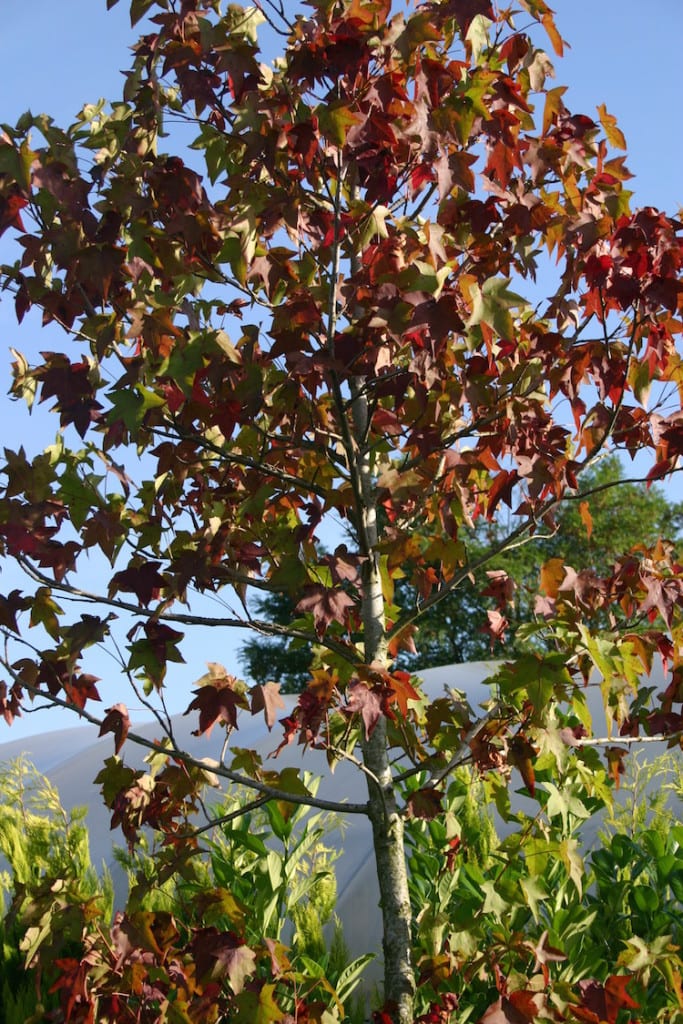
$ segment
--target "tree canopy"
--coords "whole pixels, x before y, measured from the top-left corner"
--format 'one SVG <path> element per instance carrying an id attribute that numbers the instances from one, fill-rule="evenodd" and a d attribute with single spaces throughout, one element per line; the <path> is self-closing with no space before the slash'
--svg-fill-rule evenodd
<path id="1" fill-rule="evenodd" d="M 16 257 L 0 273 L 19 320 L 49 328 L 40 351 L 14 355 L 12 394 L 30 407 L 46 402 L 57 416 L 58 437 L 37 453 L 5 446 L 0 511 L 2 557 L 22 574 L 0 598 L 4 716 L 9 725 L 28 700 L 67 707 L 113 736 L 115 753 L 98 777 L 115 826 L 135 845 L 145 825 L 162 830 L 164 871 L 187 871 L 204 833 L 193 828 L 207 767 L 178 748 L 164 698 L 183 687 L 199 733 L 225 729 L 225 750 L 211 777 L 241 784 L 261 803 L 322 806 L 303 774 L 262 762 L 238 746 L 241 716 L 262 713 L 280 745 L 316 746 L 355 765 L 368 793 L 331 809 L 367 816 L 372 826 L 384 932 L 384 1021 L 413 1024 L 417 978 L 404 839 L 405 821 L 438 819 L 452 772 L 469 762 L 493 791 L 514 772 L 544 812 L 536 772 L 557 789 L 573 771 L 588 790 L 600 776 L 591 747 L 584 686 L 598 674 L 609 715 L 628 743 L 644 731 L 680 738 L 683 573 L 670 538 L 657 536 L 592 567 L 566 566 L 561 545 L 540 569 L 532 648 L 499 669 L 489 707 L 473 710 L 455 696 L 427 703 L 398 659 L 417 650 L 421 621 L 475 584 L 490 600 L 483 625 L 494 645 L 508 633 L 517 552 L 540 534 L 558 537 L 576 507 L 588 537 L 601 458 L 620 452 L 649 485 L 677 471 L 681 453 L 681 222 L 650 206 L 632 210 L 622 132 L 603 105 L 594 116 L 568 110 L 552 67 L 565 46 L 545 0 L 500 9 L 488 0 L 424 0 L 409 11 L 389 0 L 311 0 L 299 12 L 272 0 L 248 8 L 205 0 L 131 0 L 131 20 L 142 28 L 120 99 L 87 104 L 70 127 L 29 112 L 0 136 L 0 229 L 17 240 Z M 58 985 L 68 1020 L 118 1020 L 123 999 L 137 1020 L 160 1022 L 175 999 L 186 1019 L 314 1020 L 273 949 L 246 937 L 243 919 L 226 909 L 233 938 L 177 946 L 173 922 L 159 916 L 153 938 L 141 936 L 141 920 L 123 916 L 111 940 L 66 961 Z M 539 933 L 534 961 L 509 977 L 505 958 L 489 962 L 491 993 L 483 1022 L 616 1019 L 634 1003 L 616 971 L 593 988 L 552 983 L 553 950 Z M 278 680 L 247 687 L 219 663 L 226 630 L 243 628 L 308 645 L 318 663 L 294 710 L 279 723 Z M 435 995 L 425 1014 L 451 1013 L 461 963 L 454 934 L 441 933 L 444 945 L 419 976 Z M 131 699 L 156 716 L 162 734 L 145 771 L 127 766 Z M 115 658 L 115 700 L 101 713 L 93 656 L 103 646 Z M 295 617 L 283 623 L 258 617 L 255 601 L 264 595 L 291 602 Z M 210 663 L 206 674 L 188 685 L 182 659 L 200 643 Z M 665 663 L 666 687 L 656 695 L 641 682 L 657 658 Z M 559 861 L 578 886 L 578 853 L 566 836 Z M 528 826 L 518 842 L 542 843 L 542 825 Z M 131 988 L 123 995 L 118 971 L 125 963 Z M 279 55 L 265 60 L 260 45 L 266 37 Z"/>

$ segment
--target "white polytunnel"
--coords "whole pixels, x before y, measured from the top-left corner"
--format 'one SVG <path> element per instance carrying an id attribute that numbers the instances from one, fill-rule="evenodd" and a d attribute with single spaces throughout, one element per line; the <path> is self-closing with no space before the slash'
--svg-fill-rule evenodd
<path id="1" fill-rule="evenodd" d="M 98 739 L 95 728 L 80 726 L 9 741 L 0 745 L 0 761 L 8 761 L 23 755 L 57 787 L 64 807 L 86 806 L 93 865 L 106 864 L 113 876 L 118 899 L 125 899 L 125 879 L 113 856 L 113 848 L 125 842 L 119 830 L 110 830 L 111 813 L 102 803 L 99 787 L 93 782 L 105 759 L 113 754 L 112 735 Z M 337 913 L 343 924 L 345 940 L 352 955 L 381 951 L 381 920 L 369 821 L 362 815 L 349 815 L 345 820 L 343 835 L 333 832 L 328 841 L 330 845 L 338 843 L 342 850 L 335 864 L 338 890 Z M 273 767 L 294 766 L 323 777 L 317 796 L 336 801 L 363 802 L 366 798 L 366 782 L 355 765 L 342 761 L 331 775 L 323 753 L 292 744 L 284 748 Z M 463 691 L 474 709 L 491 696 L 483 681 L 495 671 L 493 663 L 477 662 L 423 670 L 419 674 L 427 697 L 440 697 L 445 688 Z M 216 728 L 209 738 L 192 736 L 197 716 L 175 716 L 172 721 L 178 747 L 198 758 L 218 758 L 224 738 L 223 730 Z M 279 744 L 278 725 L 269 734 L 262 716 L 244 715 L 240 720 L 235 746 L 255 749 L 265 759 Z M 128 742 L 121 753 L 127 763 L 138 765 L 146 751 Z M 161 738 L 157 722 L 142 724 L 133 723 L 134 731 L 151 740 Z M 588 701 L 596 722 L 605 723 L 598 687 Z M 582 842 L 589 845 L 594 837 L 597 824 L 589 820 Z M 653 672 L 652 684 L 659 690 L 664 682 L 661 666 Z M 296 704 L 297 696 L 286 696 L 283 716 Z M 649 744 L 648 757 L 665 749 L 663 744 Z"/>

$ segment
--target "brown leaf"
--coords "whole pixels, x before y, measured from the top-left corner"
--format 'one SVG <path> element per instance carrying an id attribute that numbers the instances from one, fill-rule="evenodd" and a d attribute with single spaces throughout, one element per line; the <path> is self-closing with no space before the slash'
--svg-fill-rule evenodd
<path id="1" fill-rule="evenodd" d="M 581 519 L 585 527 L 588 540 L 590 540 L 593 528 L 593 520 L 589 509 L 589 505 L 587 501 L 581 501 L 579 507 L 579 511 Z"/>
<path id="2" fill-rule="evenodd" d="M 536 1003 L 537 994 L 516 992 L 512 994 L 510 998 L 503 996 L 490 1006 L 480 1019 L 478 1024 L 532 1024 L 538 1014 L 538 1007 Z M 529 996 L 525 1001 L 521 996 Z"/>
<path id="3" fill-rule="evenodd" d="M 627 753 L 627 749 L 613 746 L 605 747 L 605 753 L 608 764 L 609 773 L 615 784 L 615 788 L 619 790 L 621 777 L 625 772 L 624 759 Z"/>
<path id="4" fill-rule="evenodd" d="M 410 795 L 407 801 L 406 814 L 408 818 L 414 818 L 426 820 L 430 820 L 439 815 L 442 811 L 443 794 L 435 789 L 427 787 L 417 790 Z"/>
<path id="5" fill-rule="evenodd" d="M 253 716 L 263 710 L 266 723 L 270 731 L 277 720 L 277 709 L 285 709 L 285 703 L 280 694 L 280 684 L 270 681 L 264 684 L 258 684 L 251 689 L 251 712 Z"/>
<path id="6" fill-rule="evenodd" d="M 523 735 L 517 735 L 510 740 L 508 756 L 508 760 L 519 770 L 523 780 L 531 796 L 535 795 L 535 775 L 533 763 L 537 752 L 531 743 Z"/>
<path id="7" fill-rule="evenodd" d="M 382 713 L 382 695 L 378 687 L 369 688 L 365 683 L 357 681 L 349 684 L 347 703 L 348 710 L 352 713 L 360 713 L 364 724 L 366 741 L 370 738 Z"/>
<path id="8" fill-rule="evenodd" d="M 100 727 L 99 734 L 100 737 L 109 732 L 114 733 L 115 743 L 115 753 L 118 754 L 126 738 L 130 728 L 130 720 L 126 705 L 122 703 L 119 703 L 106 710 L 105 716 Z"/>
<path id="9" fill-rule="evenodd" d="M 330 624 L 335 621 L 345 625 L 349 612 L 355 605 L 354 599 L 341 588 L 327 588 L 320 585 L 314 585 L 306 588 L 306 594 L 297 604 L 295 610 L 299 612 L 312 612 L 314 618 L 315 630 L 319 637 L 323 636 Z"/>
<path id="10" fill-rule="evenodd" d="M 215 981 L 227 975 L 233 991 L 237 994 L 243 990 L 246 980 L 254 973 L 256 962 L 256 954 L 231 931 L 222 932 L 212 927 L 200 929 L 194 934 L 191 947 L 196 966 L 197 974 L 200 979 L 208 977 Z"/>

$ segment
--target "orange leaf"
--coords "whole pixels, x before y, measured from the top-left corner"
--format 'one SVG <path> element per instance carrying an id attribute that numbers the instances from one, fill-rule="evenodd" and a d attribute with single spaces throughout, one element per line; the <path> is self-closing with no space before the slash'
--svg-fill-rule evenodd
<path id="1" fill-rule="evenodd" d="M 579 509 L 581 519 L 586 529 L 587 537 L 590 540 L 593 528 L 593 520 L 589 508 L 588 502 L 583 500 L 580 504 Z"/>
<path id="2" fill-rule="evenodd" d="M 566 575 L 563 558 L 550 558 L 542 567 L 540 573 L 540 586 L 542 591 L 551 599 L 555 599 L 559 591 L 559 588 Z"/>

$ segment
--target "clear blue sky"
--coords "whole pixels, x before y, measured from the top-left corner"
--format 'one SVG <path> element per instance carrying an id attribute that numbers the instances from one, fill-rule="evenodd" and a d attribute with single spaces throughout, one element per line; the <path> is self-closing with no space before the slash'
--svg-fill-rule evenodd
<path id="1" fill-rule="evenodd" d="M 632 184 L 639 205 L 655 205 L 674 214 L 683 204 L 683 122 L 681 116 L 681 41 L 683 37 L 683 0 L 564 0 L 555 0 L 558 27 L 571 45 L 564 60 L 556 60 L 557 83 L 570 87 L 564 99 L 573 110 L 594 115 L 596 105 L 603 102 L 617 118 L 629 144 L 628 166 L 636 176 Z M 0 122 L 11 123 L 25 110 L 50 113 L 58 124 L 70 121 L 81 106 L 102 96 L 112 99 L 119 97 L 122 81 L 119 69 L 128 66 L 128 47 L 138 35 L 129 26 L 126 0 L 107 13 L 105 0 L 26 0 L 7 5 L 0 37 Z M 15 324 L 11 304 L 0 299 L 0 374 L 8 380 L 9 347 L 31 350 L 48 345 L 28 320 L 20 330 Z M 6 387 L 0 383 L 0 415 L 5 443 L 15 447 L 18 411 L 1 399 Z M 31 717 L 7 735 L 7 739 L 56 724 L 52 715 Z M 51 442 L 55 428 L 50 421 L 48 436 L 41 436 L 41 444 Z M 43 414 L 32 421 L 32 432 L 45 422 Z M 230 651 L 223 649 L 222 660 L 230 664 Z M 197 676 L 188 666 L 187 682 Z M 4 590 L 8 581 L 6 574 L 0 582 Z"/>

